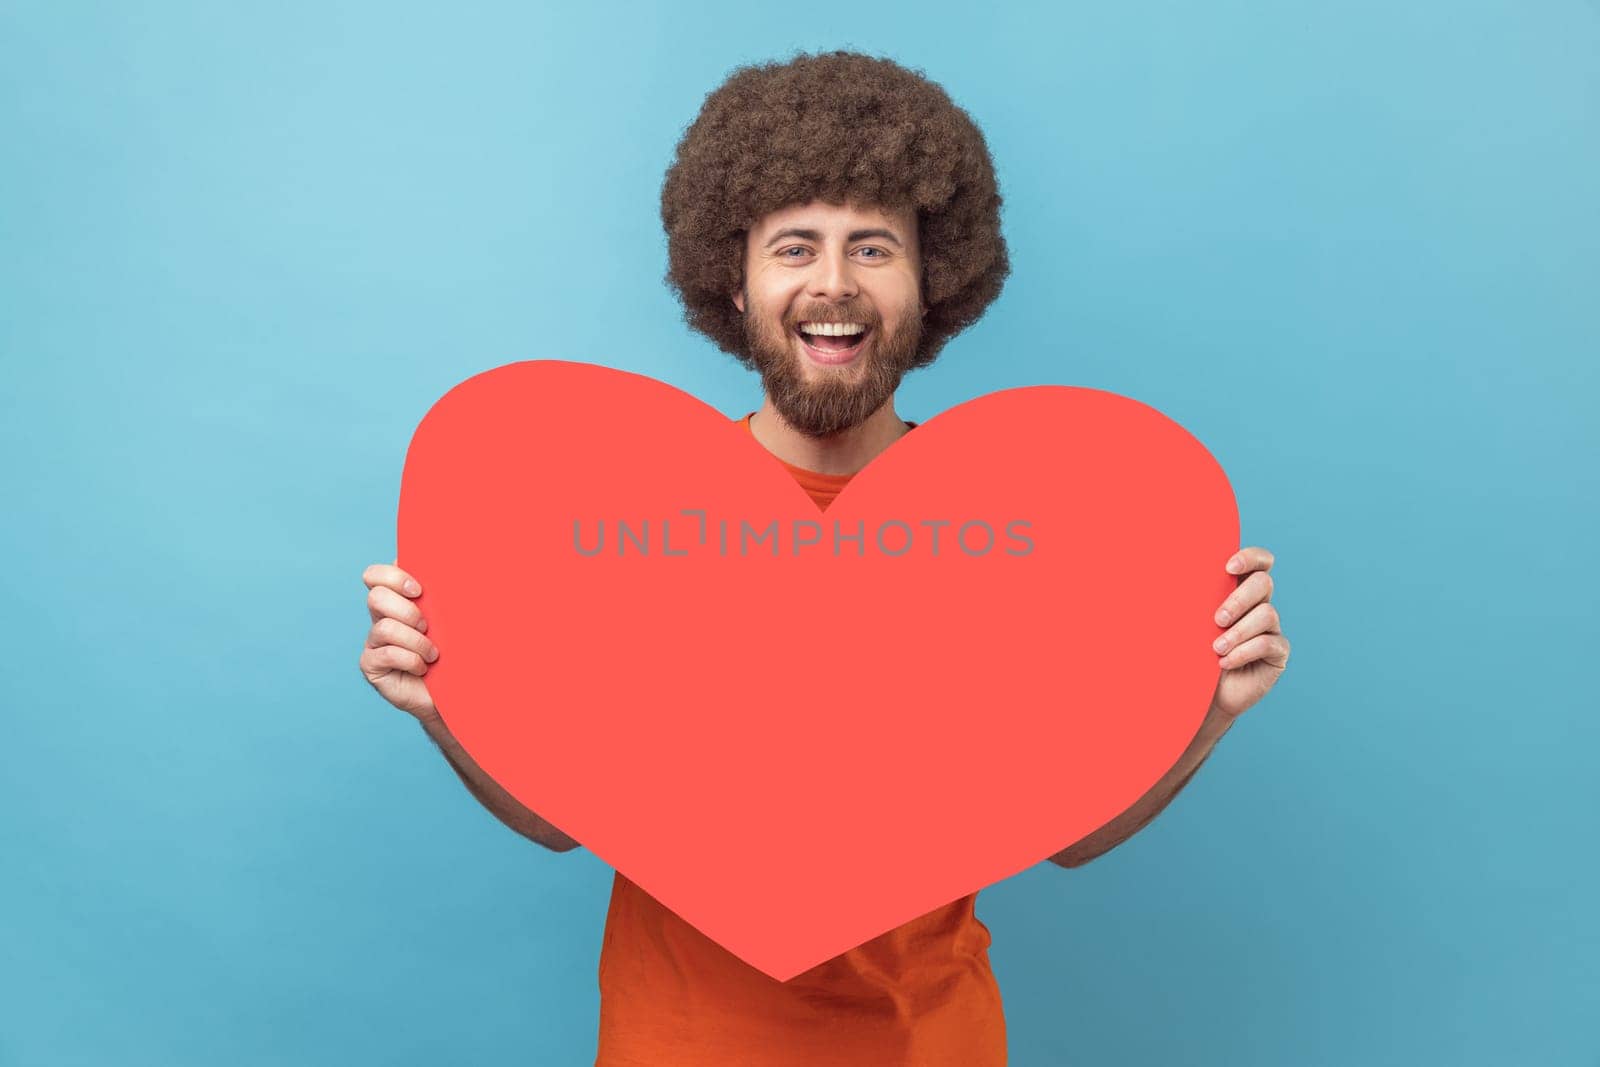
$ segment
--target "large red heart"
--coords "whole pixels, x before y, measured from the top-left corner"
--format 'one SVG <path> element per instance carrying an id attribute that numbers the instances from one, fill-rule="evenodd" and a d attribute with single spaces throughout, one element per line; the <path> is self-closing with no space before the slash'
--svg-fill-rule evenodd
<path id="1" fill-rule="evenodd" d="M 493 779 L 720 945 L 781 981 L 916 917 L 1023 870 L 1092 832 L 1128 808 L 1175 764 L 1202 722 L 1218 677 L 1213 610 L 1237 584 L 1222 565 L 1239 544 L 1237 507 L 1223 469 L 1193 436 L 1155 409 L 1113 393 L 1061 385 L 1009 389 L 966 402 L 925 421 L 860 471 L 824 512 L 739 422 L 655 379 L 583 363 L 543 360 L 506 365 L 464 381 L 436 403 L 416 430 L 406 458 L 399 506 L 398 563 L 424 585 L 420 604 L 440 653 L 426 680 L 446 725 Z"/>

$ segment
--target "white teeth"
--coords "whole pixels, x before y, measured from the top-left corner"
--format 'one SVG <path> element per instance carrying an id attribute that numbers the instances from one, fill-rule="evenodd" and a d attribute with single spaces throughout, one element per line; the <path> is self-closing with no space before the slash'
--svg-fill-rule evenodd
<path id="1" fill-rule="evenodd" d="M 838 323 L 830 324 L 808 323 L 802 323 L 799 328 L 802 333 L 826 336 L 845 336 L 859 334 L 865 331 L 866 325 L 857 323 L 844 324 Z"/>

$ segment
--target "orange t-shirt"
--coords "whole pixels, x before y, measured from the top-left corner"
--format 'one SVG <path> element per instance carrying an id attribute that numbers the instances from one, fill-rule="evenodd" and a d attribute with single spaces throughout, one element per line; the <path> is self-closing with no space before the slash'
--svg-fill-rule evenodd
<path id="1" fill-rule="evenodd" d="M 975 917 L 976 893 L 954 901 L 780 983 L 733 956 L 618 872 L 614 879 L 599 968 L 601 998 L 597 1067 L 798 1067 L 866 1065 L 873 1067 L 999 1067 L 1006 1062 L 1006 1036 L 1000 993 L 988 960 L 989 929 Z M 852 476 L 820 474 L 774 459 L 825 509 Z M 750 414 L 740 420 L 748 430 Z"/>

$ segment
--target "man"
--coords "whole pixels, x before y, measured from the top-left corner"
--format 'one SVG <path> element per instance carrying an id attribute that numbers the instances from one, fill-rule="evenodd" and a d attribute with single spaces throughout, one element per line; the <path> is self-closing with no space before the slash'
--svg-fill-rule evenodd
<path id="1" fill-rule="evenodd" d="M 948 339 L 977 319 L 998 294 L 1009 269 L 991 160 L 977 127 L 935 84 L 886 60 L 838 52 L 734 71 L 683 136 L 661 192 L 672 284 L 684 303 L 686 322 L 762 376 L 764 403 L 740 421 L 824 510 L 852 476 L 915 426 L 895 413 L 894 394 L 906 372 L 930 364 Z M 742 963 L 618 873 L 614 881 L 600 964 L 601 1011 L 597 1067 L 697 1065 L 902 1064 L 989 1067 L 1006 1061 L 1005 1018 L 987 954 L 989 931 L 975 916 L 975 894 L 941 907 L 781 984 Z M 1205 723 L 1177 765 L 1128 812 L 1050 859 L 1075 867 L 1112 848 L 1149 822 L 1185 784 L 1238 714 L 1263 696 L 1287 663 L 1288 646 L 1269 602 L 1271 554 L 1251 547 L 1226 560 L 1231 573 L 1249 574 L 1218 610 L 1231 646 Z M 394 565 L 374 564 L 364 575 L 373 625 L 360 660 L 364 674 L 387 699 L 418 718 L 480 802 L 518 833 L 559 852 L 579 844 L 490 781 L 448 732 L 427 695 L 422 676 L 438 654 L 411 599 L 421 587 Z"/>

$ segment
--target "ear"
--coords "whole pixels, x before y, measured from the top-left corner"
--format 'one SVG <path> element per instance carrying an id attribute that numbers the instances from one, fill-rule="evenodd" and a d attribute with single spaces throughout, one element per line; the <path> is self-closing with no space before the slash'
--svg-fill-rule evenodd
<path id="1" fill-rule="evenodd" d="M 742 290 L 733 294 L 732 301 L 739 312 L 743 314 L 745 310 L 743 293 Z"/>

